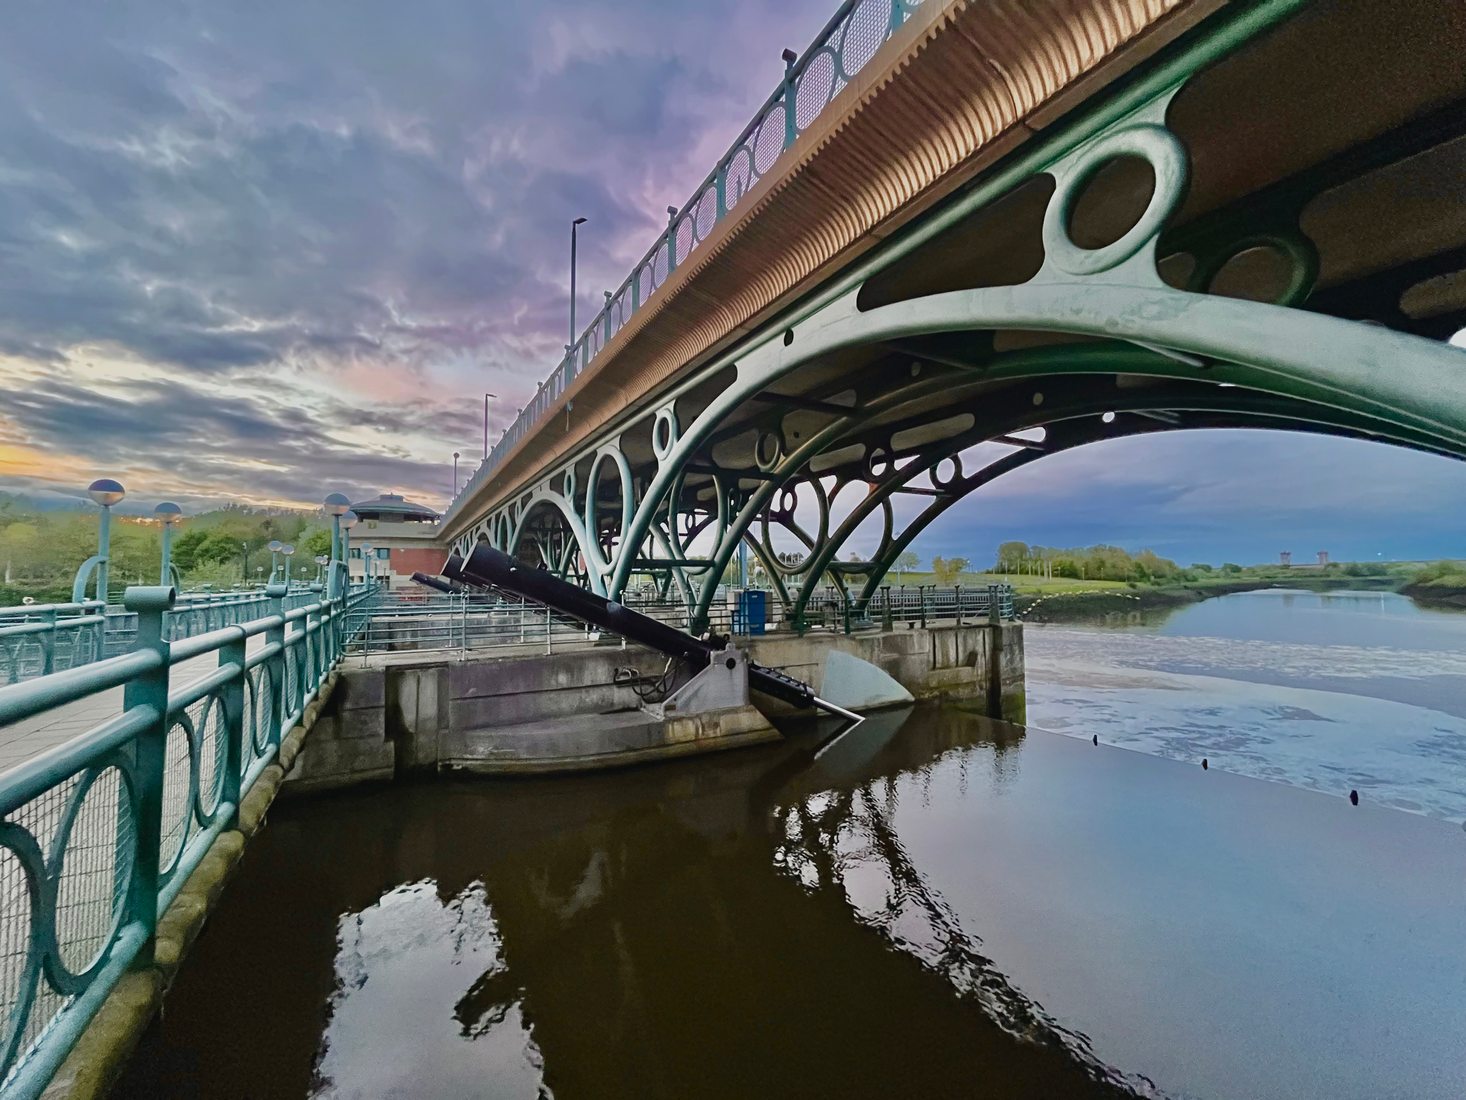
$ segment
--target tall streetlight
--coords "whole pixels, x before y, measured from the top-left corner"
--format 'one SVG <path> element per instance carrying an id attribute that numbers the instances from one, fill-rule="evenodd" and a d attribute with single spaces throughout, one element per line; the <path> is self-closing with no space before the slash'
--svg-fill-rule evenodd
<path id="1" fill-rule="evenodd" d="M 284 583 L 289 587 L 291 576 L 291 565 L 290 558 L 295 552 L 295 548 L 293 544 L 282 544 L 280 552 L 284 559 L 283 568 L 283 575 Z"/>
<path id="2" fill-rule="evenodd" d="M 96 588 L 96 598 L 105 605 L 107 599 L 110 544 L 110 509 L 125 498 L 125 489 L 118 481 L 104 478 L 96 480 L 89 486 L 88 493 L 92 500 L 101 507 L 98 537 L 98 550 L 95 560 L 97 577 Z M 84 598 L 85 572 L 78 574 L 77 583 L 73 595 L 78 602 Z M 82 570 L 88 569 L 84 563 Z"/>
<path id="3" fill-rule="evenodd" d="M 583 224 L 588 220 L 584 217 L 578 217 L 572 222 L 571 235 L 570 305 L 570 330 L 569 335 L 570 345 L 573 349 L 577 337 L 575 317 L 576 305 L 577 249 L 577 230 L 579 225 Z"/>
<path id="4" fill-rule="evenodd" d="M 483 459 L 486 461 L 489 455 L 489 400 L 498 396 L 491 393 L 485 393 L 484 402 L 483 439 Z"/>
<path id="5" fill-rule="evenodd" d="M 331 532 L 330 571 L 327 577 L 327 598 L 335 598 L 339 594 L 338 568 L 337 563 L 343 560 L 345 556 L 341 548 L 341 519 L 350 509 L 350 501 L 343 493 L 333 492 L 324 499 L 323 508 L 331 518 Z"/>
<path id="6" fill-rule="evenodd" d="M 331 560 L 329 555 L 317 555 L 314 559 L 316 566 L 317 564 L 316 584 L 320 585 L 323 580 L 325 567 Z"/>
<path id="7" fill-rule="evenodd" d="M 369 586 L 373 578 L 373 564 L 371 556 L 375 548 L 370 544 L 363 544 L 361 548 L 362 550 L 364 565 L 364 579 Z"/>
<path id="8" fill-rule="evenodd" d="M 341 534 L 341 560 L 345 565 L 347 587 L 348 591 L 350 587 L 349 553 L 350 545 L 350 532 L 359 522 L 359 518 L 355 512 L 348 509 L 339 519 Z"/>
<path id="9" fill-rule="evenodd" d="M 460 452 L 456 451 L 453 454 L 454 465 L 453 470 L 453 496 L 456 498 L 458 490 L 458 464 L 460 457 Z"/>
<path id="10" fill-rule="evenodd" d="M 173 529 L 182 521 L 182 509 L 175 503 L 167 501 L 158 504 L 154 510 L 154 515 L 162 525 L 161 540 L 161 553 L 160 584 L 166 586 L 171 583 L 171 546 Z"/>
<path id="11" fill-rule="evenodd" d="M 271 540 L 266 547 L 271 552 L 271 569 L 268 583 L 274 584 L 276 580 L 276 576 L 279 570 L 279 557 L 284 545 L 280 540 Z"/>

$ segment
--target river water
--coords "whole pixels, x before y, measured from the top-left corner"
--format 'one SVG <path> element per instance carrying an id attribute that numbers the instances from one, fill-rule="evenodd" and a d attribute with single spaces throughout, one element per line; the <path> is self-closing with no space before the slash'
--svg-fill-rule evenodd
<path id="1" fill-rule="evenodd" d="M 1385 807 L 1377 786 L 1357 808 L 1320 778 L 1323 793 L 1073 737 L 986 721 L 948 707 L 881 713 L 833 744 L 824 728 L 796 730 L 785 743 L 595 776 L 497 781 L 425 780 L 276 805 L 200 939 L 117 1093 L 120 1097 L 532 1097 L 579 1098 L 950 1097 L 1011 1098 L 1459 1098 L 1466 1095 L 1466 833 L 1454 823 Z M 1033 647 L 1045 671 L 1035 685 L 1035 709 L 1079 719 L 1081 691 L 1113 707 L 1206 683 L 1218 707 L 1311 732 L 1291 710 L 1383 705 L 1454 730 L 1455 716 L 1317 685 L 1296 647 L 1349 648 L 1358 638 L 1273 638 L 1292 658 L 1261 659 L 1258 642 L 1224 636 L 1231 613 L 1209 609 L 1211 635 L 1123 631 L 1084 641 L 1080 631 L 1046 631 Z M 1221 717 L 1180 743 L 1154 711 L 1131 728 L 1107 717 L 1102 736 L 1184 756 L 1220 737 Z M 1407 681 L 1456 673 L 1402 657 L 1387 675 L 1358 673 L 1378 696 Z M 1356 769 L 1342 749 L 1287 757 L 1290 779 L 1304 784 L 1328 760 Z M 1219 665 L 1214 653 L 1237 642 L 1250 661 Z M 1255 730 L 1235 752 L 1238 763 L 1263 754 Z M 1342 737 L 1364 736 L 1329 708 Z"/>
<path id="2" fill-rule="evenodd" d="M 1457 821 L 1466 820 L 1466 612 L 1426 609 L 1395 593 L 1263 590 L 1220 597 L 1172 611 L 1109 617 L 1109 621 L 1080 627 L 1030 625 L 1025 632 L 1030 724 L 1191 763 L 1207 758 L 1211 767 L 1337 794 L 1356 790 L 1368 801 Z"/>

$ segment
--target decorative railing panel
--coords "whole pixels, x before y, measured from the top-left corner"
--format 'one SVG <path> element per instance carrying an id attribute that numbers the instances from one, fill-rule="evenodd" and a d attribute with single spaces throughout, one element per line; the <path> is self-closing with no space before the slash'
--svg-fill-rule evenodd
<path id="1" fill-rule="evenodd" d="M 0 775 L 0 1090 L 8 1100 L 38 1096 L 108 994 L 129 967 L 150 963 L 157 922 L 220 833 L 235 826 L 240 803 L 334 667 L 375 592 L 361 591 L 341 599 L 291 607 L 282 590 L 255 604 L 258 617 L 179 640 L 168 639 L 172 589 L 132 588 L 124 603 L 135 618 L 131 651 L 0 689 L 0 728 L 122 688 L 121 708 L 87 733 Z"/>

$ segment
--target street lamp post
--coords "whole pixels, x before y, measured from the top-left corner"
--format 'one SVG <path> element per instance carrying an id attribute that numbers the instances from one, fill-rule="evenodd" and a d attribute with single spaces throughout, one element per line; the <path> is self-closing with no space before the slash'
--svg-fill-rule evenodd
<path id="1" fill-rule="evenodd" d="M 456 451 L 453 454 L 454 465 L 453 470 L 453 496 L 456 498 L 458 490 L 458 463 L 460 456 L 460 452 Z"/>
<path id="2" fill-rule="evenodd" d="M 171 582 L 171 550 L 172 534 L 174 527 L 180 523 L 182 518 L 182 509 L 175 503 L 166 501 L 157 505 L 153 514 L 162 524 L 161 539 L 161 553 L 160 584 L 167 587 Z"/>
<path id="3" fill-rule="evenodd" d="M 350 501 L 343 493 L 333 492 L 326 497 L 323 502 L 324 509 L 331 518 L 331 534 L 330 571 L 327 577 L 327 598 L 334 598 L 339 595 L 338 564 L 345 556 L 341 548 L 341 519 L 350 509 Z"/>
<path id="4" fill-rule="evenodd" d="M 105 605 L 107 600 L 110 545 L 110 508 L 125 498 L 125 490 L 119 482 L 106 478 L 96 480 L 89 486 L 88 493 L 92 500 L 101 507 L 98 536 L 98 550 L 95 563 L 97 577 L 96 588 L 96 598 Z M 84 588 L 85 576 L 78 576 L 78 587 Z"/>
<path id="5" fill-rule="evenodd" d="M 578 217 L 572 221 L 571 242 L 570 301 L 570 330 L 569 335 L 570 345 L 573 349 L 577 337 L 575 320 L 576 302 L 577 250 L 577 230 L 579 225 L 583 224 L 588 220 L 584 217 Z"/>
<path id="6" fill-rule="evenodd" d="M 372 583 L 374 570 L 371 556 L 374 551 L 374 547 L 370 544 L 364 543 L 361 548 L 363 556 L 364 568 L 364 579 L 369 586 Z"/>
<path id="7" fill-rule="evenodd" d="M 274 584 L 279 570 L 279 557 L 284 545 L 280 540 L 271 540 L 266 547 L 271 552 L 271 568 L 268 583 Z"/>
<path id="8" fill-rule="evenodd" d="M 295 552 L 295 548 L 293 544 L 282 544 L 280 552 L 284 559 L 283 568 L 283 579 L 288 589 L 291 578 L 291 567 L 290 558 Z"/>
<path id="9" fill-rule="evenodd" d="M 342 514 L 339 521 L 341 533 L 341 559 L 345 566 L 346 580 L 346 586 L 349 591 L 351 581 L 349 564 L 350 532 L 359 522 L 359 518 L 355 512 L 348 509 L 345 513 Z"/>
<path id="10" fill-rule="evenodd" d="M 485 462 L 489 455 L 489 403 L 491 398 L 495 398 L 498 396 L 491 393 L 485 393 L 484 402 L 483 439 L 483 458 Z"/>

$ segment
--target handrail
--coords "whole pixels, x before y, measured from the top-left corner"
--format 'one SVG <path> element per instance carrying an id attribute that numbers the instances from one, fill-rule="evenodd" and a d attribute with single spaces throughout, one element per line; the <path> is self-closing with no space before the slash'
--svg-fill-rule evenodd
<path id="1" fill-rule="evenodd" d="M 0 688 L 0 725 L 9 724 L 123 687 L 120 709 L 83 734 L 0 775 L 0 1095 L 21 1100 L 39 1097 L 98 1008 L 129 967 L 151 963 L 158 919 L 221 833 L 236 826 L 241 799 L 278 754 L 282 739 L 334 671 L 374 592 L 360 590 L 328 602 L 311 592 L 309 605 L 286 611 L 287 594 L 271 593 L 261 602 L 264 616 L 170 643 L 166 620 L 174 607 L 171 588 L 129 588 L 123 601 L 135 625 L 129 652 Z M 215 655 L 209 670 L 180 676 L 181 662 Z"/>
<path id="2" fill-rule="evenodd" d="M 706 178 L 680 208 L 668 207 L 668 226 L 614 293 L 606 291 L 606 303 L 554 368 L 450 503 L 442 521 L 450 519 L 502 462 L 505 456 L 535 427 L 558 398 L 690 255 L 704 242 L 788 150 L 926 0 L 845 0 L 801 56 L 785 51 L 785 77 Z"/>
<path id="3" fill-rule="evenodd" d="M 97 600 L 78 603 L 27 605 L 0 609 L 0 684 L 19 682 L 103 659 L 124 650 L 130 642 L 136 616 L 122 608 L 108 608 Z M 166 615 L 169 638 L 176 640 L 243 623 L 266 607 L 269 597 L 263 589 L 180 595 Z M 320 592 L 305 587 L 288 592 L 284 600 L 290 610 L 322 600 Z"/>

